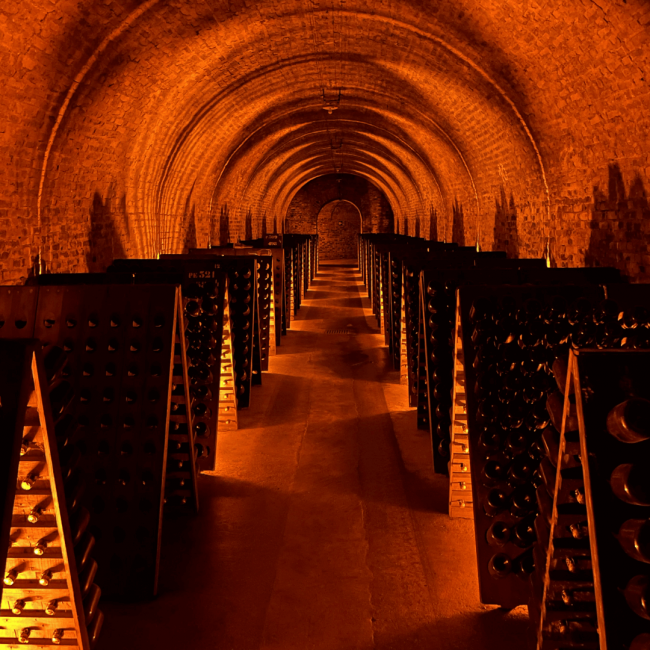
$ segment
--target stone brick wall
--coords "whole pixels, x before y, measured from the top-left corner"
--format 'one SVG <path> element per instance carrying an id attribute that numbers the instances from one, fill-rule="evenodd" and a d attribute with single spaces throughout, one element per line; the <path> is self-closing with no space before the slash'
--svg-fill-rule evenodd
<path id="1" fill-rule="evenodd" d="M 145 256 L 182 251 L 189 242 L 232 241 L 295 222 L 304 186 L 335 173 L 366 177 L 391 206 L 393 230 L 507 249 L 510 255 L 540 256 L 549 237 L 556 265 L 613 264 L 637 280 L 650 280 L 647 186 L 650 181 L 650 6 L 646 0 L 548 0 L 539 3 L 492 0 L 381 1 L 349 0 L 340 6 L 275 0 L 218 2 L 214 0 L 10 0 L 0 3 L 0 279 L 20 283 L 32 270 L 39 251 L 51 270 L 74 271 L 103 268 L 113 255 Z"/>
<path id="2" fill-rule="evenodd" d="M 319 252 L 319 258 L 323 260 L 356 259 L 357 255 L 358 237 L 361 226 L 361 216 L 357 207 L 349 202 L 336 200 L 323 207 L 318 216 Z"/>
<path id="3" fill-rule="evenodd" d="M 286 216 L 285 232 L 320 234 L 320 229 L 329 220 L 322 210 L 327 205 L 333 206 L 332 201 L 343 200 L 348 201 L 357 207 L 356 218 L 361 214 L 363 232 L 393 232 L 393 213 L 387 199 L 379 189 L 367 180 L 360 177 L 347 174 L 323 176 L 308 183 L 296 194 L 290 205 Z M 356 232 L 360 231 L 357 225 Z"/>

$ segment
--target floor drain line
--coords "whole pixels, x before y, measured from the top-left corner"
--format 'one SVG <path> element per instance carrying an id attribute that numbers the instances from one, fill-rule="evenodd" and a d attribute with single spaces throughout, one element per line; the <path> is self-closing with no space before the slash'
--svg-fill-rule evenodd
<path id="1" fill-rule="evenodd" d="M 352 330 L 346 329 L 333 329 L 331 330 L 327 330 L 326 329 L 325 334 L 342 334 L 353 335 L 357 334 L 357 332 Z"/>

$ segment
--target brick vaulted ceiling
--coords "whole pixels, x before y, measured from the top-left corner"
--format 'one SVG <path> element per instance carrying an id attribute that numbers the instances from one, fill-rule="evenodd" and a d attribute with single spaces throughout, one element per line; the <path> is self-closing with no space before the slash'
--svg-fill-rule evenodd
<path id="1" fill-rule="evenodd" d="M 5 237 L 0 246 L 5 281 L 23 276 L 39 248 L 53 270 L 83 270 L 93 237 L 106 235 L 109 224 L 120 253 L 142 256 L 181 251 L 191 226 L 201 246 L 218 237 L 220 219 L 228 213 L 232 240 L 243 236 L 246 215 L 251 213 L 257 235 L 263 217 L 282 220 L 295 193 L 313 178 L 338 172 L 363 176 L 385 193 L 398 225 L 437 214 L 439 238 L 451 237 L 453 214 L 462 211 L 465 238 L 491 248 L 500 209 L 515 213 L 521 255 L 539 255 L 548 236 L 553 239 L 561 263 L 583 263 L 598 200 L 638 192 L 650 175 L 649 42 L 650 3 L 645 0 L 151 0 L 4 0 L 0 5 L 0 152 L 0 217 Z M 330 115 L 326 103 L 337 105 Z"/>

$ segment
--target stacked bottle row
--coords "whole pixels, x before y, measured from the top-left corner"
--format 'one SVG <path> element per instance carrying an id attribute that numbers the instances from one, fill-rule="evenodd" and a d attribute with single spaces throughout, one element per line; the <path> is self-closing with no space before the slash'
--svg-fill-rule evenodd
<path id="1" fill-rule="evenodd" d="M 406 367 L 409 402 L 409 406 L 417 406 L 418 402 L 419 350 L 420 327 L 419 306 L 419 277 L 405 262 L 404 267 L 404 280 L 403 295 L 405 314 L 405 337 L 406 359 L 402 360 Z M 428 409 L 421 413 L 418 409 L 418 429 L 428 429 Z"/>
<path id="2" fill-rule="evenodd" d="M 561 425 L 562 401 L 552 372 L 553 362 L 565 358 L 574 336 L 577 341 L 592 313 L 584 307 L 602 300 L 602 290 L 597 287 L 529 287 L 493 288 L 466 286 L 459 290 L 464 343 L 470 440 L 470 456 L 479 578 L 482 602 L 511 607 L 528 602 L 528 577 L 534 566 L 532 548 L 535 538 L 534 522 L 538 511 L 535 491 L 541 480 L 539 465 L 543 456 L 544 440 Z M 497 540 L 509 535 L 501 546 Z"/>
<path id="3" fill-rule="evenodd" d="M 92 514 L 92 530 L 99 562 L 98 582 L 107 595 L 147 596 L 156 594 L 160 553 L 161 505 L 193 512 L 198 505 L 195 459 L 200 448 L 195 450 L 186 378 L 188 374 L 183 327 L 183 313 L 179 288 L 172 285 L 72 285 L 38 287 L 38 305 L 25 328 L 45 346 L 58 346 L 63 352 L 62 378 L 51 389 L 55 411 L 57 436 L 66 437 L 77 451 L 79 483 L 84 486 L 80 503 Z M 59 405 L 69 400 L 64 413 Z M 15 290 L 33 291 L 33 287 L 24 287 Z"/>
<path id="4" fill-rule="evenodd" d="M 185 339 L 187 347 L 188 375 L 198 469 L 214 471 L 216 467 L 217 430 L 219 425 L 220 399 L 220 378 L 223 365 L 229 361 L 223 358 L 224 328 L 230 316 L 224 312 L 228 309 L 228 281 L 226 273 L 211 271 L 209 279 L 199 279 L 193 276 L 206 274 L 190 271 L 182 289 L 185 327 Z M 183 396 L 182 365 L 175 359 L 172 397 Z"/>
<path id="5" fill-rule="evenodd" d="M 42 286 L 129 284 L 181 284 L 183 288 L 186 330 L 185 335 L 188 346 L 187 354 L 191 367 L 192 383 L 207 387 L 199 389 L 206 395 L 192 394 L 192 399 L 209 403 L 198 404 L 197 409 L 203 412 L 196 418 L 201 422 L 195 429 L 195 436 L 200 437 L 198 444 L 200 469 L 213 469 L 216 459 L 216 448 L 219 372 L 219 363 L 224 300 L 217 295 L 225 290 L 225 281 L 215 281 L 217 272 L 207 264 L 203 263 L 197 268 L 184 268 L 194 264 L 185 264 L 178 270 L 170 269 L 170 263 L 151 260 L 117 260 L 105 274 L 51 274 L 38 276 L 31 281 Z M 205 310 L 200 306 L 206 297 Z M 211 297 L 204 296 L 205 291 L 211 292 Z"/>
<path id="6" fill-rule="evenodd" d="M 136 281 L 141 273 L 161 274 L 161 279 L 168 280 L 178 276 L 178 281 L 182 283 L 185 291 L 200 278 L 212 279 L 216 273 L 225 273 L 228 278 L 228 293 L 234 352 L 235 389 L 239 408 L 247 408 L 250 404 L 252 382 L 261 383 L 261 353 L 259 319 L 257 304 L 257 262 L 255 257 L 210 257 L 203 259 L 189 255 L 162 255 L 160 260 L 115 260 L 108 271 L 127 271 L 136 274 Z M 213 421 L 216 429 L 217 413 L 212 413 Z"/>
<path id="7" fill-rule="evenodd" d="M 268 343 L 265 333 L 262 339 L 262 364 L 263 370 L 268 370 L 268 356 L 276 354 L 276 346 L 281 345 L 281 335 L 286 333 L 286 323 L 283 312 L 284 296 L 284 252 L 282 248 L 261 248 L 257 247 L 243 248 L 233 248 L 217 246 L 213 246 L 207 249 L 195 248 L 190 249 L 189 255 L 191 259 L 213 259 L 217 257 L 255 257 L 258 261 L 258 307 L 262 321 L 267 321 L 268 327 Z M 262 300 L 261 296 L 269 294 L 270 300 Z"/>
<path id="8" fill-rule="evenodd" d="M 424 329 L 424 342 L 426 366 L 424 370 L 427 387 L 429 422 L 431 436 L 434 471 L 441 474 L 449 474 L 449 469 L 451 436 L 452 398 L 455 358 L 457 345 L 456 338 L 457 302 L 456 287 L 485 281 L 504 282 L 513 276 L 509 270 L 495 268 L 482 270 L 467 266 L 480 260 L 479 254 L 474 254 L 454 265 L 458 268 L 445 268 L 438 259 L 438 264 L 443 268 L 431 269 L 425 266 L 421 274 L 420 290 L 422 322 Z M 445 266 L 451 266 L 447 260 Z"/>
<path id="9" fill-rule="evenodd" d="M 455 343 L 453 351 L 452 397 L 450 434 L 451 438 L 449 470 L 449 516 L 473 519 L 473 503 L 469 453 L 469 435 L 464 355 L 462 341 L 462 326 L 459 307 L 457 304 L 454 326 L 454 337 Z"/>
<path id="10" fill-rule="evenodd" d="M 225 256 L 240 255 L 261 255 L 265 257 L 270 253 L 273 257 L 274 279 L 276 302 L 277 344 L 280 345 L 280 323 L 283 335 L 290 326 L 290 321 L 300 308 L 302 299 L 309 288 L 318 270 L 318 235 L 294 233 L 268 234 L 261 238 L 244 241 L 245 248 L 212 247 L 209 252 L 217 251 Z M 191 252 L 206 252 L 199 249 L 191 249 Z"/>
<path id="11" fill-rule="evenodd" d="M 372 273 L 373 279 L 372 284 L 373 288 L 372 303 L 373 313 L 376 317 L 378 326 L 383 329 L 383 298 L 382 275 L 381 271 L 382 267 L 381 263 L 381 259 L 379 255 L 375 254 L 372 261 Z"/>
<path id="12" fill-rule="evenodd" d="M 271 352 L 271 347 L 275 348 L 275 324 L 273 294 L 273 259 L 271 255 L 259 257 L 257 273 L 258 283 L 257 289 L 258 295 L 260 330 L 261 358 L 261 368 L 264 372 L 269 369 L 269 359 Z"/>
<path id="13" fill-rule="evenodd" d="M 257 309 L 257 261 L 253 258 L 237 258 L 228 267 L 230 307 L 234 333 L 234 367 L 237 399 L 239 408 L 250 407 L 252 382 L 261 383 L 261 347 L 256 338 L 259 334 L 259 315 Z"/>
<path id="14" fill-rule="evenodd" d="M 599 648 L 592 553 L 590 545 L 590 526 L 588 521 L 584 471 L 579 439 L 579 427 L 572 382 L 568 383 L 569 395 L 564 395 L 567 384 L 567 359 L 561 358 L 554 362 L 555 391 L 547 398 L 552 422 L 544 429 L 540 449 L 541 460 L 536 496 L 539 513 L 535 522 L 536 541 L 533 548 L 535 569 L 531 576 L 531 590 L 529 604 L 529 613 L 538 637 L 539 648 L 574 647 Z M 542 617 L 545 623 L 540 629 Z"/>
<path id="15" fill-rule="evenodd" d="M 0 616 L 0 647 L 67 645 L 86 649 L 94 647 L 105 619 L 99 608 L 101 591 L 95 582 L 98 566 L 93 557 L 96 540 L 92 530 L 90 512 L 82 504 L 86 482 L 81 467 L 81 452 L 73 442 L 67 422 L 75 394 L 65 376 L 66 355 L 60 348 L 50 347 L 43 365 L 39 343 L 25 345 L 3 341 L 0 345 L 4 361 L 0 384 L 19 381 L 29 394 L 27 407 L 17 419 L 23 431 L 11 517 L 10 543 L 4 567 Z M 13 371 L 9 377 L 11 358 L 22 346 L 27 352 L 21 378 Z M 3 408 L 11 407 L 7 402 L 3 389 Z"/>
<path id="16" fill-rule="evenodd" d="M 317 271 L 318 246 L 318 235 L 292 234 L 283 234 L 283 242 L 285 254 L 285 263 L 290 292 L 293 301 L 291 314 L 296 315 L 300 307 L 302 299 Z"/>
<path id="17" fill-rule="evenodd" d="M 400 370 L 400 364 L 402 333 L 403 324 L 402 319 L 402 268 L 401 259 L 392 253 L 389 253 L 388 263 L 389 265 L 389 281 L 390 285 L 388 291 L 390 298 L 390 306 L 388 310 L 387 328 L 389 343 L 389 350 L 394 370 Z"/>
<path id="18" fill-rule="evenodd" d="M 432 434 L 434 469 L 436 473 L 447 474 L 450 449 L 450 415 L 452 395 L 455 308 L 455 290 L 453 286 L 447 286 L 434 281 L 428 281 L 422 292 L 424 303 L 422 307 L 425 343 L 430 427 Z"/>
<path id="19" fill-rule="evenodd" d="M 286 318 L 286 327 L 290 328 L 291 321 L 295 314 L 296 304 L 295 298 L 296 284 L 294 261 L 294 250 L 291 248 L 284 248 L 284 255 L 285 276 L 286 288 L 286 294 L 285 298 L 286 304 L 285 310 Z"/>
<path id="20" fill-rule="evenodd" d="M 647 650 L 650 646 L 650 610 L 648 606 L 650 579 L 650 553 L 647 546 L 648 531 L 650 527 L 650 485 L 648 478 L 650 467 L 650 380 L 647 372 L 650 352 L 582 350 L 571 354 L 570 378 L 575 388 L 579 430 L 579 446 L 581 458 L 590 458 L 589 466 L 584 468 L 585 537 L 589 543 L 594 576 L 593 585 L 581 589 L 590 603 L 592 633 L 600 635 L 601 647 Z M 552 621 L 553 608 L 549 603 L 552 592 L 552 576 L 546 571 L 544 597 L 539 620 L 539 648 L 553 647 L 547 641 L 557 630 Z M 563 640 L 571 631 L 571 625 L 565 625 Z M 551 545 L 555 546 L 555 530 L 551 529 Z M 627 319 L 623 311 L 621 321 Z M 578 640 L 570 638 L 575 646 Z M 582 638 L 585 629 L 580 628 Z"/>

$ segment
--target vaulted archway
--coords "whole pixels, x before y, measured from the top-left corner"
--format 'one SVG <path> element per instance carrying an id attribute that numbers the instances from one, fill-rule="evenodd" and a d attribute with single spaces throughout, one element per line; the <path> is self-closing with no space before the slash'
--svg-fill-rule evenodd
<path id="1" fill-rule="evenodd" d="M 352 259 L 357 257 L 358 234 L 363 231 L 363 216 L 358 206 L 349 200 L 337 199 L 323 206 L 318 215 L 319 259 L 328 260 Z"/>

